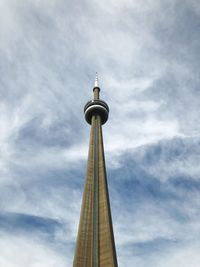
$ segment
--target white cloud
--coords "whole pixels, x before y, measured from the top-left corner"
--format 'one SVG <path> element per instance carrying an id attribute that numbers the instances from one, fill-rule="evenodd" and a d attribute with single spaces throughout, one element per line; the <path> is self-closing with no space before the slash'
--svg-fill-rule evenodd
<path id="1" fill-rule="evenodd" d="M 110 120 L 104 127 L 105 145 L 107 164 L 116 171 L 120 166 L 121 156 L 142 146 L 146 150 L 150 145 L 166 139 L 198 135 L 199 129 L 199 95 L 195 90 L 199 83 L 196 71 L 199 60 L 195 48 L 198 41 L 190 32 L 196 32 L 193 28 L 195 16 L 191 20 L 191 15 L 188 10 L 198 14 L 198 1 L 181 3 L 177 1 L 83 1 L 7 1 L 1 0 L 0 5 L 0 91 L 1 95 L 0 114 L 0 171 L 1 211 L 19 212 L 55 218 L 64 222 L 70 229 L 67 237 L 60 235 L 59 240 L 75 241 L 76 229 L 78 223 L 81 195 L 78 181 L 70 181 L 72 170 L 83 168 L 83 162 L 87 157 L 89 130 L 85 123 L 82 108 L 91 94 L 95 70 L 99 71 L 102 88 L 101 95 L 110 105 Z M 178 266 L 190 266 L 195 267 L 198 260 L 198 241 L 191 242 L 198 230 L 198 206 L 194 199 L 195 192 L 178 190 L 179 197 L 184 200 L 189 194 L 191 201 L 184 201 L 184 209 L 191 217 L 188 223 L 181 225 L 176 218 L 171 218 L 168 213 L 155 203 L 147 205 L 145 200 L 138 208 L 133 202 L 131 211 L 118 205 L 116 198 L 114 203 L 124 216 L 116 219 L 116 238 L 119 248 L 127 247 L 119 254 L 120 266 L 148 266 Z M 6 267 L 72 265 L 67 259 L 48 243 L 42 243 L 24 236 L 13 236 L 2 233 L 0 244 L 0 265 Z M 173 159 L 169 165 L 164 155 L 160 156 L 159 163 L 147 168 L 149 175 L 160 174 L 161 180 L 168 184 L 168 177 L 183 174 L 199 180 L 198 156 L 186 151 L 184 158 Z M 159 238 L 170 240 L 180 239 L 181 243 L 176 249 L 166 250 L 147 258 L 133 252 L 131 246 L 137 243 L 147 243 Z M 58 185 L 64 170 L 66 178 L 62 186 Z M 55 174 L 58 183 L 51 184 L 53 179 L 49 173 Z M 183 254 L 192 258 L 191 265 Z M 168 251 L 171 258 L 166 257 Z M 190 233 L 192 228 L 192 233 L 190 242 Z"/>
<path id="2" fill-rule="evenodd" d="M 1 234 L 0 243 L 0 265 L 6 267 L 19 267 L 23 266 L 38 267 L 53 267 L 57 265 L 62 267 L 66 266 L 70 266 L 71 261 L 64 255 L 58 251 L 55 251 L 55 249 L 50 247 L 48 243 L 45 244 L 42 240 L 38 241 L 26 236 L 16 236 L 8 234 Z"/>
<path id="3" fill-rule="evenodd" d="M 199 265 L 200 258 L 198 253 L 200 246 L 200 244 L 197 242 L 190 242 L 192 243 L 185 244 L 181 246 L 177 246 L 177 247 L 178 248 L 169 250 L 164 256 L 163 254 L 163 260 L 160 259 L 158 262 L 158 265 L 162 267 L 168 267 L 166 266 L 174 267 L 178 266 L 189 267 L 189 266 L 198 267 Z"/>

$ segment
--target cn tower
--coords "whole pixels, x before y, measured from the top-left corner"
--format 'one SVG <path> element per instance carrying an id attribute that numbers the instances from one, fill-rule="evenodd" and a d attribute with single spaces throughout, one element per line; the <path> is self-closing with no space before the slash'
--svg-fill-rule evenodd
<path id="1" fill-rule="evenodd" d="M 89 149 L 84 191 L 83 195 L 80 219 L 73 265 L 73 267 L 118 267 L 114 238 L 108 189 L 105 162 L 102 131 L 102 125 L 105 124 L 108 119 L 109 112 L 109 108 L 105 101 L 100 99 L 100 89 L 97 75 L 93 91 L 93 99 L 87 103 L 84 108 L 85 119 L 91 126 Z"/>

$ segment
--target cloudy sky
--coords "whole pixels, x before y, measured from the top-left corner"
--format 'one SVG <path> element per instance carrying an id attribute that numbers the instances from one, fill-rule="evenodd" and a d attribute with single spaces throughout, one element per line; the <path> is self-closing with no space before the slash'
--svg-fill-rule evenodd
<path id="1" fill-rule="evenodd" d="M 108 178 L 119 267 L 199 267 L 200 259 L 200 90 L 200 5 L 198 0 L 73 0 L 0 0 L 0 210 L 0 267 L 71 267 L 73 259 L 86 166 L 90 127 L 84 120 L 83 111 L 84 104 L 91 98 L 96 70 L 100 75 L 101 97 L 110 105 L 110 119 L 103 128 Z"/>

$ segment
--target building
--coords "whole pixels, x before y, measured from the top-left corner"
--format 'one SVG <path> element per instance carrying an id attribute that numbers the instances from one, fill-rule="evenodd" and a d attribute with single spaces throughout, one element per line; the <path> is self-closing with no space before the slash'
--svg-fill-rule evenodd
<path id="1" fill-rule="evenodd" d="M 89 149 L 86 178 L 81 210 L 80 220 L 75 253 L 73 267 L 118 267 L 117 261 L 113 230 L 110 206 L 108 189 L 106 173 L 104 153 L 102 131 L 102 125 L 105 124 L 108 118 L 109 108 L 107 104 L 99 98 L 100 89 L 98 83 L 98 79 L 97 76 L 93 90 L 94 98 L 86 104 L 84 110 L 86 120 L 91 126 L 90 140 Z"/>

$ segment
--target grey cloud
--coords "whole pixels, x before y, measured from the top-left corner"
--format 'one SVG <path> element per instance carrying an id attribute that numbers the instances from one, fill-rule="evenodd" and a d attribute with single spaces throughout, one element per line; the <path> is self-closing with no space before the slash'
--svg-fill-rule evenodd
<path id="1" fill-rule="evenodd" d="M 101 94 L 111 107 L 109 122 L 104 127 L 105 145 L 111 196 L 119 255 L 119 266 L 136 265 L 140 267 L 148 266 L 174 266 L 176 261 L 182 266 L 191 265 L 183 256 L 185 263 L 181 261 L 183 254 L 190 251 L 194 259 L 198 260 L 198 243 L 194 233 L 199 231 L 198 222 L 198 185 L 199 170 L 197 165 L 199 143 L 198 139 L 199 123 L 199 105 L 198 88 L 199 84 L 198 35 L 198 1 L 92 1 L 1 1 L 0 32 L 0 78 L 1 110 L 0 129 L 1 161 L 0 165 L 1 181 L 1 212 L 21 213 L 28 216 L 46 217 L 50 220 L 61 220 L 69 226 L 70 232 L 60 233 L 59 240 L 68 240 L 67 249 L 60 252 L 45 240 L 42 244 L 25 233 L 20 238 L 1 231 L 1 255 L 0 266 L 27 266 L 27 258 L 35 266 L 71 266 L 73 247 L 77 228 L 87 151 L 89 132 L 83 117 L 83 106 L 91 96 L 95 70 L 100 72 Z M 6 256 L 10 251 L 15 251 L 15 260 L 11 256 L 8 264 Z M 19 257 L 18 246 L 26 252 L 27 256 Z M 154 244 L 155 251 L 146 249 Z M 191 198 L 189 202 L 183 197 L 187 195 Z M 120 211 L 123 216 L 119 217 L 116 211 Z M 156 246 L 161 246 L 161 251 L 156 250 Z M 181 232 L 186 232 L 185 240 Z"/>

